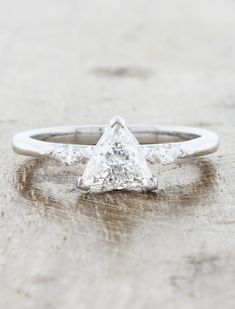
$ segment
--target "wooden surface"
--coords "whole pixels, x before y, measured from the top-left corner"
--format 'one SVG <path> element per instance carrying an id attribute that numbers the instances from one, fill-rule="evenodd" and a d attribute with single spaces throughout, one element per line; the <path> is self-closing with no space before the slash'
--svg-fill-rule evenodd
<path id="1" fill-rule="evenodd" d="M 65 0 L 0 0 L 0 126 L 1 132 L 0 149 L 0 309 L 52 308 L 81 309 L 145 309 L 166 308 L 235 309 L 235 304 L 235 140 L 235 2 L 231 0 L 177 0 L 92 0 L 81 1 Z M 82 168 L 65 168 L 53 162 L 20 157 L 11 152 L 10 137 L 19 130 L 56 125 L 104 123 L 115 114 L 125 117 L 129 123 L 154 123 L 197 126 L 214 130 L 221 136 L 221 148 L 216 154 L 177 166 L 167 167 L 156 166 L 160 185 L 159 194 L 110 193 L 101 195 L 81 197 L 74 188 L 74 183 Z"/>

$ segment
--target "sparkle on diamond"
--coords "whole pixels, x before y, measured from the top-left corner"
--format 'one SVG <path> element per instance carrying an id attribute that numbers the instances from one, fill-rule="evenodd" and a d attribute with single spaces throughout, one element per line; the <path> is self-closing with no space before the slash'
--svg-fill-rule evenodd
<path id="1" fill-rule="evenodd" d="M 107 127 L 103 135 L 94 149 L 93 154 L 88 163 L 78 185 L 82 189 L 87 190 L 90 192 L 101 192 L 115 190 L 135 190 L 137 191 L 149 189 L 150 190 L 156 188 L 156 181 L 149 168 L 141 147 L 136 139 L 126 126 L 121 122 L 114 119 L 111 120 L 111 126 Z"/>

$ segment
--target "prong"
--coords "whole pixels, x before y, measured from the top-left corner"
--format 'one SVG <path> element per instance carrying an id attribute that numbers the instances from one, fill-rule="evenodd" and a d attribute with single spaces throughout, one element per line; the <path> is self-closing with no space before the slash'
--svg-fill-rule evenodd
<path id="1" fill-rule="evenodd" d="M 77 185 L 76 185 L 79 190 L 84 192 L 88 192 L 89 191 L 89 187 L 84 186 L 82 181 L 82 177 L 80 177 L 82 176 L 78 177 L 77 181 Z"/>
<path id="2" fill-rule="evenodd" d="M 118 116 L 114 116 L 109 122 L 109 124 L 112 128 L 113 127 L 117 124 L 118 124 L 122 127 L 125 127 L 126 123 L 126 122 L 122 117 Z"/>
<path id="3" fill-rule="evenodd" d="M 153 191 L 157 190 L 158 186 L 158 181 L 156 177 L 154 175 L 153 177 L 146 188 L 148 191 Z"/>

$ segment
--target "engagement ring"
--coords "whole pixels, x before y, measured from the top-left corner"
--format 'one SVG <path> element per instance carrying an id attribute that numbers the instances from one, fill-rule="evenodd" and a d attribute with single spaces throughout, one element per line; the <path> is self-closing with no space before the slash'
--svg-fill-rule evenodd
<path id="1" fill-rule="evenodd" d="M 85 125 L 39 129 L 17 133 L 13 138 L 13 148 L 15 152 L 22 155 L 48 157 L 52 158 L 69 165 L 77 164 L 81 162 L 87 162 L 82 176 L 77 181 L 77 188 L 86 192 L 97 193 L 115 190 L 144 191 L 146 190 L 153 191 L 157 189 L 157 179 L 151 170 L 151 164 L 155 163 L 164 164 L 174 163 L 183 158 L 197 156 L 205 155 L 216 151 L 219 143 L 217 134 L 207 130 L 188 127 L 177 127 L 153 125 L 126 125 L 123 118 L 117 116 L 112 118 L 107 126 L 102 125 L 98 126 L 87 126 Z"/>

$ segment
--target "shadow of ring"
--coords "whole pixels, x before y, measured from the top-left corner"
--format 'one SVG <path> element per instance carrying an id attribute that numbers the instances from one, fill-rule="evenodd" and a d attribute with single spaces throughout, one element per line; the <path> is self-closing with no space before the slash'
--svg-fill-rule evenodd
<path id="1" fill-rule="evenodd" d="M 159 205 L 160 202 L 176 205 L 187 206 L 199 204 L 201 200 L 206 200 L 206 196 L 212 192 L 216 184 L 217 173 L 215 165 L 208 160 L 200 158 L 189 163 L 199 170 L 199 177 L 192 182 L 186 185 L 169 187 L 156 193 L 150 192 L 143 193 L 131 192 L 117 191 L 93 195 L 82 195 L 77 197 L 76 203 L 76 207 L 72 207 L 75 212 L 82 205 L 89 207 L 108 204 L 111 208 L 121 204 L 122 206 L 126 204 L 135 205 L 136 200 L 141 201 L 146 205 L 146 201 Z M 38 169 L 43 167 L 45 160 L 41 159 L 33 159 L 25 163 L 18 168 L 15 174 L 15 185 L 21 196 L 27 200 L 38 206 L 43 207 L 48 210 L 62 210 L 72 206 L 68 201 L 62 201 L 55 196 L 55 194 L 46 191 L 35 185 L 35 179 L 34 179 Z M 59 212 L 62 216 L 66 214 L 66 211 L 61 211 Z"/>

